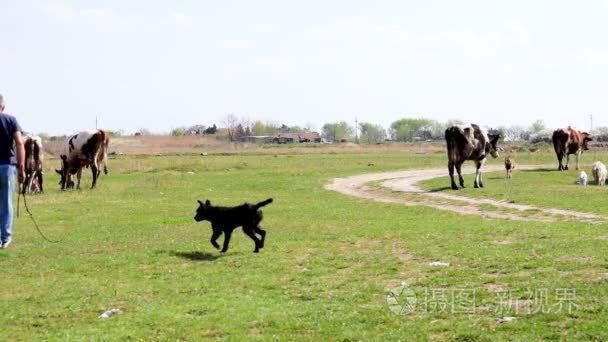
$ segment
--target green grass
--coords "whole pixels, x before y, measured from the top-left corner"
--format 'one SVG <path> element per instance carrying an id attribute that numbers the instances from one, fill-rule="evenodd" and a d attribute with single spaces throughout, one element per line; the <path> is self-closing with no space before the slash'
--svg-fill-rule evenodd
<path id="1" fill-rule="evenodd" d="M 0 288 L 2 337 L 14 340 L 145 340 L 256 339 L 309 340 L 499 340 L 606 339 L 608 283 L 600 280 L 608 271 L 606 252 L 607 227 L 567 222 L 546 223 L 491 220 L 429 209 L 371 202 L 323 190 L 330 178 L 363 173 L 445 165 L 445 153 L 429 154 L 352 154 L 177 156 L 155 157 L 122 157 L 110 160 L 110 175 L 101 177 L 97 190 L 59 192 L 55 175 L 47 172 L 47 194 L 28 197 L 30 207 L 46 235 L 62 241 L 55 245 L 42 240 L 25 214 L 16 219 L 14 244 L 0 253 Z M 197 199 L 209 199 L 217 205 L 232 205 L 273 197 L 276 201 L 265 208 L 263 225 L 268 232 L 267 244 L 260 254 L 254 254 L 251 240 L 237 230 L 233 236 L 230 250 L 223 256 L 210 246 L 210 224 L 193 222 Z M 463 288 L 475 291 L 474 314 L 425 311 L 421 305 L 409 315 L 393 315 L 386 302 L 387 291 L 404 281 L 408 283 L 422 302 L 425 290 L 442 289 L 453 292 Z M 548 289 L 550 304 L 556 304 L 555 290 L 575 289 L 577 308 L 571 312 L 530 313 L 496 312 L 501 297 L 487 289 L 492 284 L 511 291 L 513 299 L 527 299 L 525 289 Z M 124 313 L 102 322 L 97 318 L 105 309 L 122 308 Z M 551 156 L 529 154 L 517 159 L 548 162 Z M 515 322 L 496 325 L 496 317 L 518 316 Z M 501 187 L 500 180 L 487 179 L 488 190 Z M 449 262 L 451 267 L 430 267 L 429 261 Z M 518 171 L 513 182 L 528 176 Z"/>
<path id="2" fill-rule="evenodd" d="M 581 164 L 581 170 L 585 170 L 589 177 L 589 185 L 585 187 L 576 184 L 580 171 L 575 170 L 573 166 L 569 171 L 558 171 L 554 166 L 533 170 L 515 170 L 512 179 L 507 179 L 504 171 L 498 172 L 484 173 L 484 189 L 473 189 L 474 174 L 464 175 L 466 188 L 455 192 L 449 188 L 450 180 L 448 176 L 433 179 L 421 182 L 420 185 L 427 190 L 438 190 L 443 192 L 471 197 L 496 199 L 506 201 L 511 203 L 535 205 L 540 207 L 555 208 L 602 214 L 608 214 L 608 187 L 599 187 L 594 184 L 591 169 L 591 163 L 596 160 L 608 161 L 608 156 L 604 153 L 595 153 L 590 156 L 585 155 L 584 160 Z"/>

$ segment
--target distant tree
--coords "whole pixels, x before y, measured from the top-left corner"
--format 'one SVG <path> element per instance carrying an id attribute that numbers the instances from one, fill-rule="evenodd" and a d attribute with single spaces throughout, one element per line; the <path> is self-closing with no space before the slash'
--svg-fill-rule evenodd
<path id="1" fill-rule="evenodd" d="M 262 136 L 266 135 L 266 131 L 264 123 L 261 121 L 258 120 L 253 123 L 251 128 L 252 134 L 258 136 Z"/>
<path id="2" fill-rule="evenodd" d="M 496 129 L 496 134 L 498 134 L 500 138 L 499 139 L 500 142 L 504 142 L 507 134 L 506 131 L 507 129 L 503 126 L 501 126 Z"/>
<path id="3" fill-rule="evenodd" d="M 223 118 L 222 121 L 224 125 L 224 126 L 227 130 L 227 135 L 230 141 L 235 141 L 236 139 L 237 128 L 239 124 L 239 119 L 233 114 L 229 114 Z"/>
<path id="4" fill-rule="evenodd" d="M 504 130 L 505 137 L 504 141 L 525 141 L 529 140 L 530 136 L 530 132 L 521 126 L 514 125 L 506 128 Z"/>
<path id="5" fill-rule="evenodd" d="M 140 128 L 136 133 L 136 135 L 148 136 L 153 135 L 152 132 L 148 129 L 144 128 Z M 137 134 L 138 133 L 140 134 Z"/>
<path id="6" fill-rule="evenodd" d="M 242 124 L 238 124 L 236 129 L 236 133 L 235 134 L 234 139 L 237 140 L 246 135 L 245 133 L 245 129 L 244 129 Z"/>
<path id="7" fill-rule="evenodd" d="M 540 133 L 546 129 L 546 126 L 542 120 L 535 120 L 537 121 L 533 122 L 529 130 L 531 133 L 536 134 Z"/>
<path id="8" fill-rule="evenodd" d="M 177 127 L 179 128 L 175 128 L 171 131 L 171 135 L 174 136 L 184 136 L 185 130 L 187 130 L 183 127 Z"/>
<path id="9" fill-rule="evenodd" d="M 455 126 L 464 125 L 464 122 L 462 120 L 456 119 L 451 119 L 446 122 L 445 127 L 446 129 L 450 127 Z"/>
<path id="10" fill-rule="evenodd" d="M 211 135 L 216 133 L 217 131 L 217 127 L 214 123 L 213 126 L 209 127 L 208 128 L 204 130 L 203 134 L 207 134 Z"/>
<path id="11" fill-rule="evenodd" d="M 435 122 L 434 120 L 419 118 L 405 118 L 396 121 L 391 124 L 390 129 L 391 139 L 398 141 L 410 141 L 414 140 L 414 137 L 419 137 L 423 139 L 431 138 L 431 129 Z"/>
<path id="12" fill-rule="evenodd" d="M 333 141 L 338 141 L 347 140 L 352 137 L 354 131 L 352 127 L 348 125 L 345 121 L 343 121 L 336 123 L 325 123 L 322 130 L 322 134 L 325 139 Z"/>
<path id="13" fill-rule="evenodd" d="M 386 136 L 386 130 L 382 126 L 369 123 L 360 123 L 361 139 L 364 142 L 370 143 L 377 142 L 381 142 L 385 140 Z"/>

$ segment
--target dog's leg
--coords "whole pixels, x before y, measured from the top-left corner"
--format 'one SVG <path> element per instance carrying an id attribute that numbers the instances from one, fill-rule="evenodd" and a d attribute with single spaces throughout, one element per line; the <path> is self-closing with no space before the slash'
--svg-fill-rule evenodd
<path id="1" fill-rule="evenodd" d="M 231 237 L 232 231 L 233 230 L 226 230 L 224 233 L 224 238 L 223 247 L 221 251 L 221 253 L 225 253 L 228 249 Z"/>
<path id="2" fill-rule="evenodd" d="M 217 240 L 221 235 L 223 230 L 215 229 L 214 228 L 212 236 L 210 241 L 213 246 L 217 249 L 221 248 L 217 242 Z"/>
<path id="3" fill-rule="evenodd" d="M 254 241 L 255 245 L 254 253 L 258 253 L 259 252 L 259 248 L 261 248 L 261 243 L 259 239 L 255 236 L 254 231 L 255 228 L 247 228 L 243 227 L 243 229 L 244 233 L 248 236 Z"/>
<path id="4" fill-rule="evenodd" d="M 260 228 L 262 227 L 258 226 L 253 230 L 261 236 L 260 245 L 259 243 L 259 248 L 263 248 L 264 246 L 266 231 Z"/>

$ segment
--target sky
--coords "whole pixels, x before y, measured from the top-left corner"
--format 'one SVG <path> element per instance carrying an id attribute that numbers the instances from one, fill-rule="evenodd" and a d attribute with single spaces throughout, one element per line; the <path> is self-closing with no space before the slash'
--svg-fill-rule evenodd
<path id="1" fill-rule="evenodd" d="M 594 127 L 608 125 L 608 0 L 567 1 L 563 0 L 393 0 L 264 0 L 180 1 L 106 0 L 102 1 L 34 0 L 0 1 L 0 92 L 5 98 L 6 112 L 16 116 L 26 132 L 64 134 L 97 127 L 132 133 L 142 128 L 161 133 L 177 127 L 198 124 L 221 126 L 226 116 L 320 129 L 325 122 L 369 122 L 387 127 L 400 118 L 424 117 L 442 121 L 457 119 L 490 127 L 518 125 L 527 126 L 539 118 L 549 127 L 573 126 L 589 130 L 592 115 Z"/>

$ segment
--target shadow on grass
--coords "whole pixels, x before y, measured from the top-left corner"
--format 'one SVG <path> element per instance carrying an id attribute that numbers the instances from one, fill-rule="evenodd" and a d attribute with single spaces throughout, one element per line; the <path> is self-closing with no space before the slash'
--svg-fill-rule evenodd
<path id="1" fill-rule="evenodd" d="M 518 170 L 515 172 L 524 172 L 526 173 L 531 172 L 529 173 L 538 172 L 549 172 L 554 171 L 558 172 L 560 171 L 556 169 L 558 168 L 539 168 L 537 169 L 530 169 Z M 568 170 L 563 170 L 566 171 Z"/>
<path id="2" fill-rule="evenodd" d="M 167 253 L 171 254 L 170 255 L 190 260 L 195 261 L 213 261 L 225 255 L 223 254 L 215 254 L 197 251 L 187 252 L 183 252 L 171 251 Z"/>
<path id="3" fill-rule="evenodd" d="M 445 187 L 441 187 L 430 189 L 429 188 L 428 192 L 440 192 L 448 190 L 451 190 L 451 186 L 443 186 Z"/>

